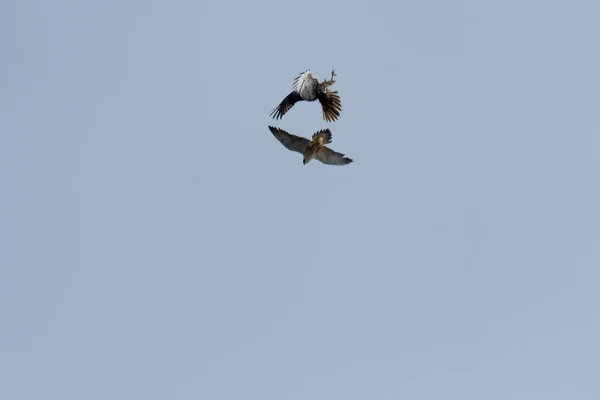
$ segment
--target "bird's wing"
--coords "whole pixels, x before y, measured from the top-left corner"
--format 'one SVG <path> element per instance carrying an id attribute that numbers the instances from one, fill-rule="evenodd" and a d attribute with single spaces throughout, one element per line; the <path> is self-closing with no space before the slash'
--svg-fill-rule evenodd
<path id="1" fill-rule="evenodd" d="M 268 127 L 277 140 L 283 144 L 288 150 L 294 151 L 303 154 L 305 150 L 309 143 L 308 139 L 291 134 L 281 129 L 270 126 Z"/>
<path id="2" fill-rule="evenodd" d="M 277 120 L 282 118 L 284 114 L 292 108 L 295 103 L 302 100 L 300 94 L 295 91 L 286 96 L 283 100 L 275 109 L 273 109 L 270 115 Z"/>
<path id="3" fill-rule="evenodd" d="M 323 116 L 324 120 L 328 122 L 332 122 L 338 119 L 340 115 L 342 106 L 340 98 L 337 91 L 335 92 L 321 92 L 318 97 L 318 99 L 321 104 L 323 112 Z"/>
<path id="4" fill-rule="evenodd" d="M 293 86 L 294 91 L 299 92 L 300 92 L 301 88 L 309 81 L 314 80 L 311 70 L 307 70 L 303 72 L 299 74 L 299 76 L 295 78 Z"/>
<path id="5" fill-rule="evenodd" d="M 346 165 L 353 162 L 353 160 L 347 157 L 344 157 L 344 154 L 336 152 L 327 147 L 323 147 L 322 150 L 317 151 L 314 158 L 325 164 L 332 165 Z"/>

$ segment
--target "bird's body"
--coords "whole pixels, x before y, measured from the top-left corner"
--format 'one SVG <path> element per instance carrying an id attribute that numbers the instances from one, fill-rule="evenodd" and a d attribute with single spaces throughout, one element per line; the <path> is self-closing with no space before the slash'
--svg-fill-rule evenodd
<path id="1" fill-rule="evenodd" d="M 318 100 L 321 104 L 323 112 L 323 117 L 326 121 L 331 122 L 335 121 L 339 116 L 341 112 L 341 101 L 337 91 L 333 92 L 328 91 L 328 87 L 336 83 L 333 79 L 336 73 L 332 71 L 331 79 L 320 82 L 312 76 L 312 72 L 308 70 L 301 74 L 295 79 L 292 92 L 287 96 L 283 100 L 270 114 L 276 119 L 281 119 L 285 113 L 289 111 L 297 101 L 305 101 L 312 102 Z"/>
<path id="2" fill-rule="evenodd" d="M 353 162 L 353 160 L 344 156 L 345 155 L 332 150 L 325 145 L 331 143 L 332 139 L 332 135 L 330 129 L 325 129 L 315 133 L 311 140 L 291 134 L 281 129 L 269 126 L 270 130 L 277 140 L 281 142 L 288 150 L 294 151 L 303 154 L 303 164 L 308 164 L 313 158 L 325 164 L 332 165 L 346 165 Z"/>
<path id="3" fill-rule="evenodd" d="M 309 70 L 299 76 L 296 80 L 294 84 L 294 91 L 298 93 L 303 100 L 308 101 L 313 101 L 317 100 L 317 95 L 319 88 L 319 83 L 317 79 L 313 78 L 310 70 Z"/>

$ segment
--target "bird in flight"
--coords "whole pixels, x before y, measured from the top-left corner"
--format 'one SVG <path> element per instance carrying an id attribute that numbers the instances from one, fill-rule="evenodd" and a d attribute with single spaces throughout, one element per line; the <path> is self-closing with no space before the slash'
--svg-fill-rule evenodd
<path id="1" fill-rule="evenodd" d="M 330 129 L 325 129 L 314 133 L 311 140 L 291 134 L 281 129 L 270 126 L 268 127 L 277 140 L 283 144 L 289 150 L 303 154 L 303 164 L 306 165 L 311 159 L 315 159 L 325 164 L 332 165 L 346 165 L 353 162 L 353 160 L 344 156 L 344 154 L 338 153 L 324 145 L 331 143 L 332 139 L 332 135 Z"/>
<path id="2" fill-rule="evenodd" d="M 308 70 L 299 75 L 294 81 L 293 90 L 289 95 L 285 97 L 281 103 L 272 111 L 270 115 L 277 120 L 282 118 L 284 114 L 290 110 L 297 101 L 307 101 L 312 102 L 318 99 L 321 104 L 323 112 L 323 117 L 325 121 L 330 122 L 337 120 L 340 115 L 341 109 L 341 101 L 337 91 L 331 93 L 328 88 L 335 83 L 334 78 L 336 75 L 333 69 L 331 79 L 320 82 L 312 76 L 312 72 Z"/>

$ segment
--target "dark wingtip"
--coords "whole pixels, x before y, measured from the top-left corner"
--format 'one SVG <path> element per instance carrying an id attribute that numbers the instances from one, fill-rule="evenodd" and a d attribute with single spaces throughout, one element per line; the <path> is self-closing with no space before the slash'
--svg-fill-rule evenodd
<path id="1" fill-rule="evenodd" d="M 281 117 L 281 113 L 280 113 L 278 108 L 273 109 L 269 115 L 276 120 L 280 119 Z"/>

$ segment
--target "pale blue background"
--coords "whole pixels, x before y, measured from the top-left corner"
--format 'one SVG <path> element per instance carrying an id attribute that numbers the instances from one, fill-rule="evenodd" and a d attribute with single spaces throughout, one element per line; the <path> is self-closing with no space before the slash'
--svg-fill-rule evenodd
<path id="1" fill-rule="evenodd" d="M 380 2 L 318 1 L 24 1 L 3 1 L 0 10 L 0 385 L 0 399 L 260 399 L 474 399 L 600 399 L 600 77 L 598 1 L 398 1 Z M 279 122 L 268 115 L 288 92 L 297 73 L 309 68 L 322 80 L 335 68 L 344 111 L 337 123 L 324 123 L 317 103 L 299 103 Z M 301 155 L 286 151 L 267 130 L 269 123 L 305 137 L 328 126 L 333 131 L 333 148 L 355 159 L 349 167 L 328 167 L 315 161 L 303 167 Z"/>

